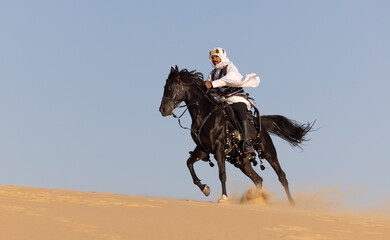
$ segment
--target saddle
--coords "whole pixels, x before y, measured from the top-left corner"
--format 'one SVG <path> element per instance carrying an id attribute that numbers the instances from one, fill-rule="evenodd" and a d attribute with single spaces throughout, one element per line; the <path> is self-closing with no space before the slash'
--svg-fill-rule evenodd
<path id="1" fill-rule="evenodd" d="M 225 140 L 225 151 L 226 161 L 227 161 L 236 167 L 239 167 L 240 163 L 244 158 L 248 158 L 251 163 L 255 166 L 257 165 L 256 156 L 254 152 L 249 154 L 245 154 L 240 146 L 243 139 L 241 132 L 241 127 L 234 111 L 230 105 L 226 103 L 219 102 L 220 106 L 215 109 L 223 109 L 225 116 L 226 121 Z M 265 168 L 262 162 L 264 158 L 260 149 L 260 137 L 262 128 L 261 127 L 261 121 L 260 112 L 256 106 L 255 107 L 252 102 L 252 107 L 254 110 L 254 112 L 250 111 L 247 112 L 248 120 L 251 126 L 251 132 L 256 132 L 255 139 L 254 137 L 255 142 L 254 146 L 258 153 L 258 156 L 260 160 L 260 167 L 263 171 Z M 209 154 L 206 158 L 202 159 L 203 161 L 208 162 L 211 167 L 215 165 L 211 162 Z M 199 138 L 199 134 L 195 133 L 195 137 Z"/>
<path id="2" fill-rule="evenodd" d="M 243 156 L 244 154 L 239 146 L 241 141 L 243 140 L 241 127 L 239 122 L 231 106 L 225 103 L 226 104 L 225 109 L 226 124 L 226 128 L 225 139 L 226 137 L 225 153 L 226 155 L 235 156 Z M 248 120 L 251 126 L 250 128 L 251 132 L 256 131 L 255 140 L 258 145 L 260 136 L 261 128 L 261 122 L 260 113 L 257 107 L 252 104 L 252 108 L 254 109 L 253 114 L 251 110 L 247 112 Z"/>

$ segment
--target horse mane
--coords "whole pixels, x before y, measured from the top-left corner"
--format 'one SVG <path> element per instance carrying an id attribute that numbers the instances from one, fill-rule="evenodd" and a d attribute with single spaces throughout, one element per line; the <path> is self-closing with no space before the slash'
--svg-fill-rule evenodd
<path id="1" fill-rule="evenodd" d="M 187 83 L 191 83 L 191 82 L 198 85 L 199 86 L 204 86 L 204 80 L 203 75 L 201 72 L 197 72 L 196 70 L 189 71 L 186 69 L 182 69 L 180 72 L 180 78 L 183 82 Z"/>
<path id="2" fill-rule="evenodd" d="M 180 72 L 180 80 L 186 83 L 192 83 L 196 85 L 198 89 L 202 90 L 205 95 L 209 101 L 211 101 L 214 105 L 218 105 L 219 104 L 217 100 L 212 96 L 210 91 L 206 88 L 204 80 L 203 75 L 201 72 L 197 72 L 196 70 L 189 71 L 186 69 L 182 69 Z"/>

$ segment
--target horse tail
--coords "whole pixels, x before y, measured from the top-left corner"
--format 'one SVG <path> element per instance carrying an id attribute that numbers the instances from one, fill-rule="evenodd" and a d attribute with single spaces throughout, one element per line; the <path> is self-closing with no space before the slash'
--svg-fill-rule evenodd
<path id="1" fill-rule="evenodd" d="M 310 132 L 313 126 L 314 122 L 312 123 L 302 124 L 298 122 L 289 119 L 283 116 L 279 115 L 265 115 L 261 117 L 261 123 L 268 132 L 281 138 L 288 142 L 288 143 L 294 147 L 300 147 L 300 144 L 304 141 L 309 141 L 305 137 L 308 132 Z"/>

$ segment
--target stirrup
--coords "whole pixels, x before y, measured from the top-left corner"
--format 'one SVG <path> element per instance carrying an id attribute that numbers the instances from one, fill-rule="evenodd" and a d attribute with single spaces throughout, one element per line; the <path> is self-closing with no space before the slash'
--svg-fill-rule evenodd
<path id="1" fill-rule="evenodd" d="M 255 152 L 255 150 L 253 146 L 250 142 L 244 141 L 242 147 L 243 152 L 246 154 Z M 246 148 L 246 144 L 249 149 L 244 149 Z"/>

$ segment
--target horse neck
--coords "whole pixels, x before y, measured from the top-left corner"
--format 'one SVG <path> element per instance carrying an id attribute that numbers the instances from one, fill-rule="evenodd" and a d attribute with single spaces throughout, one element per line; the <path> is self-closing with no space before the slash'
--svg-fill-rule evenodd
<path id="1" fill-rule="evenodd" d="M 188 106 L 189 112 L 191 116 L 193 124 L 198 124 L 194 121 L 200 121 L 212 111 L 215 107 L 215 103 L 211 101 L 212 97 L 209 94 L 204 92 L 197 88 L 192 88 L 194 89 L 190 89 L 187 93 L 187 97 L 185 101 L 186 105 Z"/>

